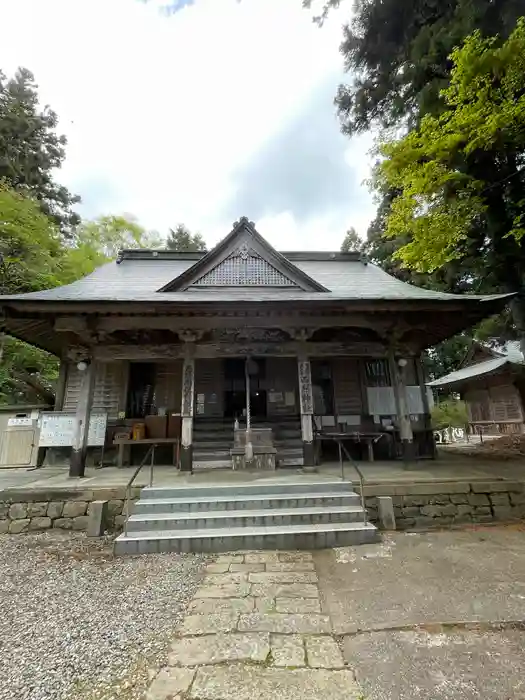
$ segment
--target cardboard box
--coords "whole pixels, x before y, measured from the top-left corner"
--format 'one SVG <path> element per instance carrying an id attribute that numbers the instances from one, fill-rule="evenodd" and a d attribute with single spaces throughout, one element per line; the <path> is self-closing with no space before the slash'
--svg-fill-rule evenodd
<path id="1" fill-rule="evenodd" d="M 167 437 L 172 438 L 180 438 L 181 434 L 182 417 L 181 417 L 180 413 L 171 412 L 168 414 Z"/>
<path id="2" fill-rule="evenodd" d="M 144 439 L 146 435 L 146 427 L 144 422 L 138 422 L 133 424 L 132 431 L 132 439 L 138 441 Z"/>
<path id="3" fill-rule="evenodd" d="M 145 420 L 146 426 L 146 437 L 153 439 L 162 439 L 166 438 L 168 421 L 167 416 L 150 415 L 152 416 L 146 416 Z"/>

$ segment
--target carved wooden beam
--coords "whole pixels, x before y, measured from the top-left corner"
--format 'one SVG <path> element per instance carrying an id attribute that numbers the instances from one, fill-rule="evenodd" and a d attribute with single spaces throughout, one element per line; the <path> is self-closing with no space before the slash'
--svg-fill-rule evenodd
<path id="1" fill-rule="evenodd" d="M 359 327 L 376 329 L 391 325 L 391 314 L 352 314 L 344 315 L 302 316 L 298 314 L 270 314 L 264 315 L 201 315 L 190 318 L 164 315 L 148 316 L 111 316 L 98 318 L 96 322 L 96 329 L 111 332 L 119 330 L 148 329 L 167 330 L 178 332 L 182 330 L 200 330 L 204 331 L 217 328 L 234 329 L 243 327 L 268 328 L 295 329 L 312 330 L 329 327 Z M 66 319 L 64 323 L 67 330 L 74 330 L 66 325 L 71 322 Z"/>
<path id="2" fill-rule="evenodd" d="M 202 339 L 205 333 L 205 329 L 181 329 L 176 331 L 181 341 L 185 343 L 195 343 Z"/>
<path id="3" fill-rule="evenodd" d="M 264 356 L 297 357 L 305 354 L 309 357 L 344 356 L 357 356 L 384 357 L 387 349 L 379 343 L 333 343 L 297 342 L 286 343 L 259 343 L 255 342 L 239 343 L 196 343 L 190 342 L 183 345 L 98 345 L 93 350 L 94 356 L 97 360 L 106 361 L 124 360 L 147 361 L 153 361 L 174 360 L 187 357 L 189 347 L 196 358 L 233 357 Z"/>
<path id="4" fill-rule="evenodd" d="M 303 327 L 299 328 L 292 328 L 286 329 L 292 339 L 300 342 L 304 342 L 309 340 L 313 335 L 317 329 L 317 327 Z"/>

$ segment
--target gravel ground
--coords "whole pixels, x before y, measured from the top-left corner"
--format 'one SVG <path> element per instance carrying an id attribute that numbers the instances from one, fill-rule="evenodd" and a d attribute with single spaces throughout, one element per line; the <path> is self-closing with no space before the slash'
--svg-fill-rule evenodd
<path id="1" fill-rule="evenodd" d="M 113 559 L 110 538 L 88 539 L 82 534 L 50 533 L 0 537 L 0 700 L 138 700 L 145 696 L 149 674 L 163 663 L 169 642 L 201 577 L 206 556 L 167 554 Z"/>

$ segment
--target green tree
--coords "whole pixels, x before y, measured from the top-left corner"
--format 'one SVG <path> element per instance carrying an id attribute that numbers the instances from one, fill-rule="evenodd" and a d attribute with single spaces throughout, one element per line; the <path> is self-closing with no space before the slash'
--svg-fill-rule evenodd
<path id="1" fill-rule="evenodd" d="M 64 255 L 64 250 L 57 227 L 41 210 L 38 202 L 8 187 L 5 182 L 0 182 L 0 294 L 9 294 L 29 292 L 58 285 L 61 281 L 61 262 Z M 53 395 L 52 385 L 57 376 L 58 364 L 56 358 L 36 348 L 9 337 L 4 337 L 0 336 L 2 359 L 0 363 L 0 403 L 23 401 L 49 402 Z"/>
<path id="2" fill-rule="evenodd" d="M 396 239 L 408 236 L 408 240 L 393 254 L 408 267 L 425 273 L 443 269 L 452 262 L 462 261 L 467 251 L 476 250 L 484 268 L 484 279 L 494 290 L 519 293 L 512 306 L 513 320 L 520 337 L 525 337 L 525 299 L 521 296 L 525 277 L 525 114 L 525 18 L 523 17 L 507 40 L 502 43 L 495 38 L 483 39 L 480 32 L 476 32 L 451 54 L 452 69 L 450 85 L 440 93 L 446 108 L 439 116 L 425 115 L 418 126 L 401 139 L 383 144 L 382 153 L 385 159 L 378 168 L 378 180 L 384 188 L 392 187 L 401 192 L 392 203 L 384 235 Z"/>
<path id="3" fill-rule="evenodd" d="M 183 224 L 178 224 L 175 229 L 170 229 L 168 236 L 166 245 L 169 250 L 184 252 L 185 251 L 206 251 L 206 245 L 202 235 L 198 233 L 192 234 L 188 228 Z"/>
<path id="4" fill-rule="evenodd" d="M 105 263 L 117 258 L 120 251 L 125 249 L 142 248 L 161 248 L 165 244 L 162 238 L 156 231 L 148 231 L 137 222 L 136 218 L 131 215 L 104 215 L 92 220 L 82 221 L 76 228 L 73 235 L 72 244 L 68 247 L 62 263 L 62 283 L 73 281 L 91 272 L 96 268 Z"/>
<path id="5" fill-rule="evenodd" d="M 60 263 L 63 253 L 59 232 L 49 217 L 42 213 L 38 202 L 12 189 L 4 182 L 0 182 L 0 294 L 22 293 L 55 286 L 60 283 Z"/>
<path id="6" fill-rule="evenodd" d="M 75 229 L 73 237 L 64 245 L 56 225 L 40 209 L 38 202 L 10 188 L 4 183 L 0 188 L 0 293 L 9 294 L 35 291 L 69 283 L 92 272 L 95 268 L 117 257 L 119 250 L 125 248 L 148 247 L 160 247 L 163 242 L 160 236 L 141 227 L 133 217 L 107 216 L 83 222 Z M 6 337 L 3 344 L 3 357 L 0 363 L 0 403 L 52 401 L 54 383 L 58 375 L 58 359 L 49 354 L 14 338 Z"/>
<path id="7" fill-rule="evenodd" d="M 354 227 L 350 227 L 346 232 L 345 237 L 341 246 L 341 252 L 345 253 L 352 252 L 363 252 L 365 243 L 362 239 L 357 232 Z"/>
<path id="8" fill-rule="evenodd" d="M 43 212 L 51 217 L 66 236 L 79 219 L 71 207 L 80 199 L 73 195 L 63 186 L 55 182 L 55 170 L 61 166 L 65 156 L 66 137 L 56 133 L 57 115 L 48 107 L 40 108 L 37 89 L 32 72 L 20 67 L 10 80 L 0 70 L 0 179 L 5 179 L 14 189 L 26 191 L 38 201 Z"/>
<path id="9" fill-rule="evenodd" d="M 444 429 L 448 427 L 459 427 L 464 428 L 468 422 L 468 415 L 465 402 L 454 398 L 449 398 L 435 404 L 431 412 L 432 424 L 433 428 L 438 429 Z"/>
<path id="10" fill-rule="evenodd" d="M 499 34 L 506 38 L 524 12 L 522 0 L 409 0 L 354 0 L 352 18 L 343 28 L 343 38 L 340 48 L 346 69 L 352 76 L 352 82 L 339 86 L 336 101 L 344 132 L 351 135 L 377 127 L 398 127 L 403 124 L 416 125 L 423 114 L 439 112 L 443 107 L 439 92 L 448 82 L 452 65 L 450 55 L 453 49 L 475 30 L 480 30 L 485 37 Z M 313 18 L 322 22 L 330 9 L 340 5 L 340 0 L 326 0 L 321 14 Z M 305 7 L 312 6 L 312 0 L 302 0 Z"/>

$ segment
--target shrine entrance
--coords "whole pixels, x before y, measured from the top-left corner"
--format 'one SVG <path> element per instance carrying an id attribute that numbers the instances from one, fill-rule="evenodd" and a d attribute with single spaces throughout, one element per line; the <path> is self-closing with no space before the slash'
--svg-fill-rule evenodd
<path id="1" fill-rule="evenodd" d="M 224 376 L 225 380 L 224 401 L 224 417 L 242 420 L 246 416 L 247 398 L 247 386 L 249 386 L 250 396 L 250 407 L 252 419 L 267 417 L 266 363 L 264 358 L 249 359 L 239 358 L 229 358 L 224 361 Z"/>

